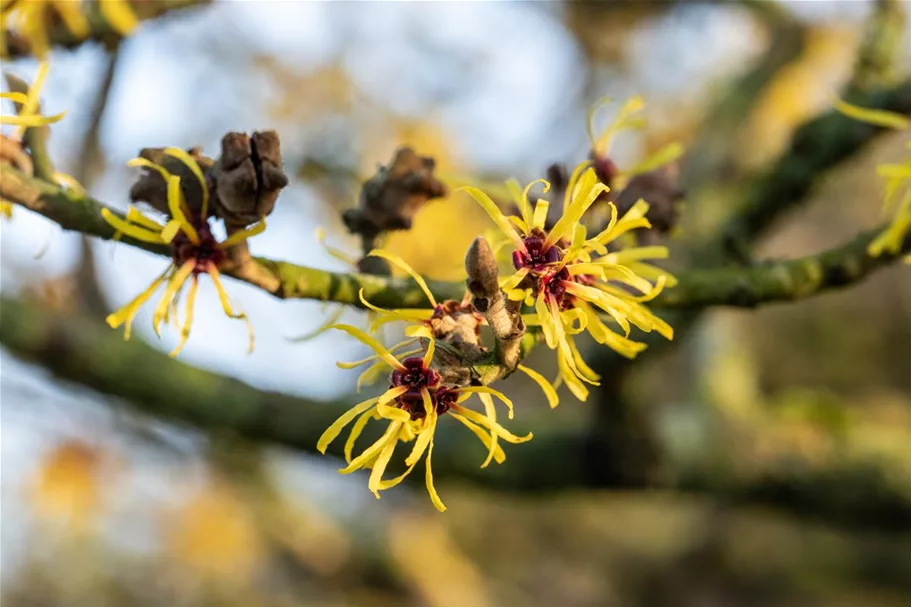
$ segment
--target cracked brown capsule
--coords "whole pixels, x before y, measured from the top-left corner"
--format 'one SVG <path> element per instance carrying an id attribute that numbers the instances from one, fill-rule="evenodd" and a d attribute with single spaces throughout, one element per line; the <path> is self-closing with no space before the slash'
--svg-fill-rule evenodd
<path id="1" fill-rule="evenodd" d="M 229 226 L 236 227 L 251 225 L 271 213 L 281 190 L 290 182 L 283 171 L 279 136 L 274 130 L 255 132 L 250 136 L 243 133 L 233 132 L 224 135 L 221 144 L 221 156 L 213 172 L 216 190 L 215 202 L 216 212 Z"/>

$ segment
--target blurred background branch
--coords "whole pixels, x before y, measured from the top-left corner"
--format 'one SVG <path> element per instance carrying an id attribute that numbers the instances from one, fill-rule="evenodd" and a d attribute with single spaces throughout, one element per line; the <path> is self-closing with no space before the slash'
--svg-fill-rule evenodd
<path id="1" fill-rule="evenodd" d="M 199 369 L 172 359 L 139 340 L 125 341 L 101 323 L 78 315 L 62 315 L 34 304 L 4 297 L 0 302 L 0 342 L 8 350 L 47 369 L 57 377 L 120 399 L 141 413 L 192 426 L 215 436 L 261 442 L 316 454 L 316 440 L 347 402 L 321 402 L 271 391 L 260 390 L 235 379 Z M 536 430 L 535 441 L 510 450 L 506 464 L 485 470 L 477 468 L 482 454 L 467 441 L 449 436 L 441 437 L 433 472 L 438 479 L 457 479 L 503 491 L 538 492 L 589 488 L 668 489 L 712 494 L 733 504 L 764 503 L 799 514 L 812 513 L 815 518 L 855 527 L 911 531 L 911 506 L 877 468 L 866 466 L 825 469 L 798 466 L 746 476 L 731 475 L 716 468 L 673 471 L 672 475 L 622 483 L 588 476 L 585 435 L 576 432 Z M 328 451 L 340 458 L 341 444 Z M 853 498 L 860 493 L 868 497 L 860 502 Z"/>

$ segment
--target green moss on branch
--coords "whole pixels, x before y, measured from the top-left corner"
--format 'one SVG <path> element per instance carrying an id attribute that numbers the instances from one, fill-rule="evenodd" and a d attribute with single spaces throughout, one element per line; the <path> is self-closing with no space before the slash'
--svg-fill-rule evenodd
<path id="1" fill-rule="evenodd" d="M 717 305 L 752 306 L 768 302 L 794 300 L 861 280 L 874 270 L 894 261 L 896 256 L 873 258 L 866 255 L 865 248 L 876 232 L 869 232 L 853 242 L 818 255 L 796 260 L 777 261 L 747 267 L 687 270 L 680 273 L 678 286 L 663 293 L 652 303 L 653 307 L 690 309 Z M 426 297 L 412 280 L 351 273 L 338 273 L 301 266 L 288 262 L 254 258 L 244 266 L 224 268 L 225 274 L 254 285 L 281 299 L 314 299 L 361 307 L 357 292 L 363 288 L 366 299 L 375 305 L 387 308 L 427 307 Z M 0 196 L 45 216 L 66 229 L 106 239 L 114 238 L 114 230 L 100 215 L 102 204 L 90 197 L 26 175 L 4 164 L 0 169 Z M 464 283 L 458 282 L 427 281 L 437 300 L 461 299 L 465 291 Z M 135 241 L 125 237 L 121 242 L 169 257 L 169 248 Z M 910 249 L 906 241 L 905 252 Z"/>

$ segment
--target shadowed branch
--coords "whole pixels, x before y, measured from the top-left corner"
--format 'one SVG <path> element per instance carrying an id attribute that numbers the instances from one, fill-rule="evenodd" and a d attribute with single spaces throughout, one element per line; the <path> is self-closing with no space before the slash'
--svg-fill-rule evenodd
<path id="1" fill-rule="evenodd" d="M 65 316 L 45 310 L 40 306 L 5 297 L 0 298 L 0 342 L 9 352 L 43 366 L 56 376 L 120 398 L 141 413 L 197 427 L 208 432 L 224 432 L 248 439 L 315 453 L 318 437 L 346 405 L 317 401 L 255 388 L 243 382 L 179 362 L 139 340 L 127 341 L 100 323 L 78 316 Z M 834 522 L 883 529 L 911 529 L 911 505 L 874 470 L 839 470 L 805 471 L 792 468 L 775 475 L 742 480 L 721 477 L 715 473 L 661 481 L 661 486 L 631 485 L 628 489 L 651 489 L 660 488 L 709 493 L 733 502 L 767 503 Z M 580 487 L 612 486 L 587 476 L 585 436 L 577 431 L 534 428 L 536 436 L 532 442 L 510 449 L 505 464 L 480 470 L 484 452 L 466 432 L 440 432 L 434 454 L 434 474 L 438 479 L 455 478 L 504 490 L 527 492 L 563 490 Z M 342 446 L 336 442 L 327 452 L 341 457 Z M 859 494 L 872 497 L 859 503 L 854 497 Z"/>

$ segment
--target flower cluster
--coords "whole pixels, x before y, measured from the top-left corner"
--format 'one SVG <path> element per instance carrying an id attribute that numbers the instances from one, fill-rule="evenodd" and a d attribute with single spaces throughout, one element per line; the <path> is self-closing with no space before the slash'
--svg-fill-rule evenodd
<path id="1" fill-rule="evenodd" d="M 363 401 L 347 411 L 323 433 L 317 444 L 318 451 L 325 453 L 328 447 L 349 424 L 354 424 L 345 443 L 343 452 L 348 465 L 340 470 L 344 475 L 363 468 L 371 469 L 368 488 L 379 498 L 382 491 L 398 485 L 409 475 L 420 460 L 425 459 L 425 482 L 433 504 L 440 512 L 446 509 L 434 486 L 431 461 L 435 434 L 440 418 L 447 414 L 464 425 L 475 434 L 489 451 L 481 467 L 486 467 L 492 460 L 502 464 L 506 456 L 498 442 L 523 443 L 533 438 L 531 433 L 522 437 L 514 435 L 497 423 L 493 397 L 497 398 L 507 406 L 510 419 L 513 415 L 512 402 L 499 392 L 485 386 L 461 386 L 449 383 L 434 365 L 436 352 L 435 342 L 429 329 L 423 326 L 412 332 L 412 343 L 424 339 L 427 343 L 415 352 L 392 354 L 396 348 L 387 349 L 365 332 L 353 326 L 338 324 L 331 327 L 346 332 L 371 348 L 376 354 L 353 364 L 358 365 L 373 361 L 380 361 L 391 369 L 388 389 L 379 396 Z M 356 457 L 352 455 L 357 441 L 370 419 L 389 422 L 383 434 Z M 405 460 L 406 469 L 399 476 L 386 480 L 382 479 L 398 444 L 414 441 L 414 445 Z M 462 404 L 476 393 L 486 409 L 483 414 L 468 408 Z"/>
<path id="2" fill-rule="evenodd" d="M 75 0 L 0 0 L 0 36 L 8 35 L 12 38 L 20 38 L 27 43 L 29 52 L 39 58 L 45 57 L 51 48 L 51 33 L 58 22 L 62 23 L 71 37 L 77 40 L 85 40 L 90 34 L 91 30 L 89 18 L 86 9 L 91 3 Z M 100 0 L 94 3 L 102 19 L 119 35 L 125 36 L 131 33 L 138 23 L 135 13 L 127 0 Z M 5 55 L 14 40 L 0 40 L 0 50 Z"/>
<path id="3" fill-rule="evenodd" d="M 615 206 L 610 202 L 611 216 L 606 227 L 590 239 L 581 217 L 607 189 L 586 161 L 576 168 L 566 190 L 563 214 L 549 231 L 544 224 L 550 203 L 540 198 L 532 211 L 527 195 L 535 183 L 543 183 L 545 194 L 550 184 L 543 180 L 533 182 L 515 196 L 520 216 L 506 216 L 486 193 L 472 187 L 464 188 L 490 216 L 512 246 L 513 274 L 502 279 L 501 287 L 512 300 L 522 301 L 535 311 L 524 317 L 527 325 L 540 327 L 548 347 L 557 350 L 560 378 L 581 401 L 589 396 L 585 384 L 598 385 L 598 375 L 584 363 L 573 336 L 586 331 L 597 341 L 632 359 L 646 346 L 630 338 L 631 324 L 646 332 L 656 331 L 668 339 L 673 339 L 673 330 L 668 324 L 651 313 L 644 304 L 659 294 L 663 288 L 674 280 L 669 274 L 645 261 L 667 257 L 666 247 L 631 247 L 609 253 L 608 245 L 631 230 L 651 226 L 646 218 L 648 204 L 640 199 L 623 217 L 619 217 Z"/>
<path id="4" fill-rule="evenodd" d="M 528 196 L 535 183 L 542 183 L 546 194 L 551 186 L 545 179 L 533 182 L 523 189 L 512 180 L 506 186 L 516 205 L 516 214 L 508 216 L 482 189 L 469 186 L 463 188 L 482 206 L 503 235 L 495 249 L 511 246 L 512 273 L 498 280 L 494 254 L 484 242 L 490 276 L 482 307 L 467 296 L 461 301 L 438 301 L 424 279 L 399 257 L 379 248 L 369 253 L 410 276 L 427 299 L 426 307 L 387 310 L 374 305 L 360 290 L 360 303 L 372 315 L 366 332 L 349 325 L 330 324 L 368 345 L 375 353 L 359 361 L 337 363 L 346 370 L 368 365 L 358 378 L 357 389 L 388 374 L 388 388 L 380 395 L 358 404 L 343 415 L 322 436 L 317 447 L 323 453 L 347 425 L 354 424 L 342 451 L 349 465 L 340 471 L 346 474 L 362 468 L 371 468 L 368 487 L 375 495 L 402 482 L 426 453 L 426 484 L 435 507 L 445 509 L 433 485 L 431 462 L 433 438 L 440 417 L 447 413 L 471 429 L 489 450 L 485 465 L 505 458 L 497 440 L 518 443 L 532 438 L 512 435 L 497 424 L 493 396 L 507 404 L 512 419 L 512 405 L 502 394 L 479 382 L 474 364 L 497 357 L 480 344 L 480 328 L 483 323 L 498 324 L 490 305 L 495 299 L 500 310 L 512 319 L 502 335 L 523 335 L 526 326 L 536 327 L 546 344 L 558 353 L 559 378 L 553 383 L 521 363 L 514 367 L 538 383 L 552 408 L 559 402 L 556 388 L 563 382 L 581 401 L 588 397 L 587 383 L 596 385 L 600 377 L 584 363 L 574 337 L 585 330 L 597 341 L 632 359 L 646 346 L 631 337 L 632 327 L 673 339 L 673 329 L 644 305 L 676 280 L 671 275 L 647 261 L 667 257 L 666 247 L 618 246 L 618 240 L 637 228 L 650 228 L 648 203 L 639 199 L 621 214 L 609 196 L 609 182 L 618 183 L 672 162 L 681 152 L 675 143 L 627 172 L 620 172 L 607 156 L 611 138 L 618 129 L 636 127 L 641 104 L 635 100 L 624 105 L 614 123 L 596 138 L 588 116 L 593 148 L 591 159 L 580 164 L 560 186 L 563 207 L 557 219 L 549 201 L 539 197 L 533 205 Z M 386 432 L 357 457 L 351 457 L 355 443 L 370 419 L 387 421 Z M 605 203 L 611 215 L 599 233 L 589 238 L 583 218 L 596 201 Z M 399 441 L 415 443 L 405 461 L 405 472 L 389 480 L 382 479 Z M 386 349 L 374 336 L 385 324 L 404 322 L 406 339 Z M 486 413 L 466 409 L 461 403 L 477 392 Z M 513 370 L 512 366 L 494 377 L 506 376 Z"/>
<path id="5" fill-rule="evenodd" d="M 236 231 L 223 241 L 218 241 L 213 235 L 209 221 L 209 189 L 204 175 L 196 160 L 185 151 L 175 148 L 165 148 L 165 154 L 183 163 L 199 181 L 202 191 L 202 211 L 193 211 L 187 204 L 181 186 L 181 177 L 172 174 L 162 166 L 144 158 L 135 158 L 128 165 L 148 168 L 158 172 L 167 183 L 167 201 L 170 219 L 164 224 L 145 215 L 134 207 L 130 206 L 124 219 L 107 209 L 102 210 L 103 217 L 116 231 L 116 238 L 126 236 L 144 243 L 170 246 L 172 261 L 164 271 L 141 293 L 119 310 L 109 315 L 106 320 L 113 329 L 125 324 L 125 340 L 130 338 L 132 320 L 140 308 L 164 284 L 165 290 L 154 311 L 152 324 L 156 334 L 160 336 L 161 324 L 171 321 L 180 327 L 180 342 L 170 355 L 175 357 L 187 342 L 191 328 L 199 275 L 206 274 L 212 279 L 218 293 L 224 313 L 230 318 L 248 320 L 243 312 L 235 312 L 221 283 L 219 268 L 227 259 L 227 250 L 264 231 L 265 227 L 264 219 L 249 229 Z M 185 301 L 186 310 L 183 325 L 179 324 L 177 310 L 182 291 L 188 282 L 190 286 Z M 253 347 L 253 333 L 248 321 L 251 352 Z"/>
<path id="6" fill-rule="evenodd" d="M 894 216 L 888 228 L 868 245 L 868 254 L 874 257 L 880 256 L 885 252 L 896 254 L 901 250 L 904 240 L 911 231 L 911 155 L 902 162 L 877 166 L 877 174 L 885 179 L 884 212 L 894 212 Z M 874 125 L 901 131 L 911 131 L 911 118 L 892 112 L 864 108 L 841 101 L 836 104 L 836 109 L 849 117 Z M 904 259 L 911 264 L 911 254 Z M 906 146 L 911 150 L 911 140 Z"/>

